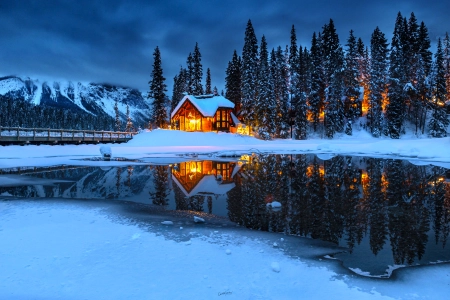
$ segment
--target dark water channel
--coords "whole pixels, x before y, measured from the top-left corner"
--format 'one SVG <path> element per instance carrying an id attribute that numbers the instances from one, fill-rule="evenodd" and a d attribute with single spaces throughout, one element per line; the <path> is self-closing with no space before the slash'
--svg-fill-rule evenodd
<path id="1" fill-rule="evenodd" d="M 417 166 L 403 160 L 338 156 L 329 158 L 312 155 L 254 155 L 228 161 L 201 160 L 180 162 L 168 165 L 133 165 L 121 167 L 67 167 L 7 169 L 0 170 L 0 177 L 18 179 L 22 184 L 0 185 L 0 197 L 51 197 L 78 199 L 117 199 L 161 206 L 168 210 L 191 210 L 226 217 L 231 221 L 248 228 L 301 236 L 331 242 L 346 248 L 345 252 L 335 255 L 347 267 L 359 273 L 375 276 L 385 276 L 398 266 L 433 264 L 450 260 L 450 249 L 448 245 L 450 230 L 450 182 L 447 169 L 430 165 Z M 282 207 L 275 207 L 278 201 Z"/>

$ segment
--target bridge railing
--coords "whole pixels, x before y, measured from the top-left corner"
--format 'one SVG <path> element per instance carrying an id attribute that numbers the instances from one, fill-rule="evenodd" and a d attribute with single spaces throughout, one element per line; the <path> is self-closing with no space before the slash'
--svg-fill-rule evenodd
<path id="1" fill-rule="evenodd" d="M 79 130 L 61 129 L 39 128 L 4 127 L 0 127 L 0 142 L 62 142 L 74 142 L 78 143 L 93 142 L 124 142 L 133 138 L 134 132 L 99 131 L 91 130 Z"/>

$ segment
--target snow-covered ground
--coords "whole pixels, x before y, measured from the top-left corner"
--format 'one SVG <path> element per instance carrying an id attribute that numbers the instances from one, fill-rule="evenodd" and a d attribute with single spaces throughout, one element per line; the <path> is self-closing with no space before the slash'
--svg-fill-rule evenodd
<path id="1" fill-rule="evenodd" d="M 450 269 L 444 265 L 413 269 L 402 273 L 393 280 L 371 280 L 348 274 L 338 274 L 330 263 L 316 264 L 287 255 L 283 250 L 284 239 L 278 237 L 278 246 L 274 248 L 272 240 L 263 237 L 257 232 L 235 230 L 217 225 L 214 229 L 203 223 L 196 223 L 171 216 L 146 215 L 139 220 L 128 216 L 118 215 L 114 209 L 105 205 L 69 202 L 13 200 L 0 202 L 0 299 L 224 299 L 447 299 L 450 292 Z M 174 225 L 162 225 L 162 221 L 172 221 Z"/>
<path id="2" fill-rule="evenodd" d="M 0 299 L 212 299 L 216 298 L 245 299 L 447 299 L 450 294 L 450 268 L 448 264 L 404 269 L 388 280 L 363 278 L 345 271 L 329 260 L 319 263 L 291 256 L 283 250 L 283 243 L 278 235 L 278 247 L 273 247 L 273 241 L 256 232 L 241 229 L 237 231 L 228 227 L 212 229 L 205 223 L 196 223 L 175 217 L 146 214 L 133 218 L 115 213 L 108 203 L 90 204 L 80 201 L 39 201 L 13 200 L 3 197 L 0 201 Z M 356 131 L 352 137 L 344 136 L 331 140 L 317 138 L 304 141 L 281 140 L 263 141 L 250 137 L 221 133 L 190 133 L 166 130 L 155 130 L 139 134 L 127 144 L 109 145 L 113 156 L 149 161 L 174 160 L 181 156 L 196 158 L 260 152 L 275 153 L 318 153 L 323 157 L 341 154 L 401 158 L 417 164 L 436 164 L 450 168 L 449 138 L 433 139 L 404 136 L 398 141 L 387 138 L 375 139 L 364 131 Z M 0 168 L 35 166 L 49 166 L 61 164 L 80 165 L 101 165 L 130 164 L 127 162 L 82 160 L 101 156 L 99 145 L 45 146 L 0 146 Z M 174 225 L 162 225 L 162 221 L 171 221 Z"/>
<path id="3" fill-rule="evenodd" d="M 353 136 L 342 135 L 332 140 L 318 138 L 314 138 L 302 141 L 289 139 L 283 140 L 263 141 L 252 137 L 223 133 L 206 133 L 196 132 L 190 133 L 172 130 L 154 130 L 136 135 L 134 139 L 125 144 L 111 145 L 112 156 L 133 159 L 139 159 L 145 157 L 175 157 L 181 154 L 189 154 L 215 156 L 239 154 L 256 152 L 279 153 L 293 153 L 342 154 L 362 156 L 387 157 L 407 159 L 415 164 L 428 163 L 432 162 L 439 165 L 450 168 L 450 138 L 418 138 L 411 135 L 407 135 L 398 140 L 387 138 L 373 138 L 365 130 L 355 131 Z M 62 164 L 87 165 L 85 161 L 73 160 L 100 156 L 99 146 L 93 145 L 78 145 L 54 146 L 42 145 L 40 146 L 16 146 L 0 147 L 0 168 L 27 166 L 40 166 Z"/>

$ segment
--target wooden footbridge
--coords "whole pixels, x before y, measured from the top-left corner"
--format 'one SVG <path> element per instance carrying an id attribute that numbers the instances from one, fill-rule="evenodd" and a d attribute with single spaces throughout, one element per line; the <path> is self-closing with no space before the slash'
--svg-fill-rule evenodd
<path id="1" fill-rule="evenodd" d="M 87 144 L 110 143 L 121 143 L 129 141 L 133 138 L 134 132 L 122 132 L 104 131 L 82 130 L 56 129 L 8 127 L 0 127 L 0 145 L 21 145 L 32 144 L 36 145 L 45 144 L 52 145 L 61 144 Z"/>

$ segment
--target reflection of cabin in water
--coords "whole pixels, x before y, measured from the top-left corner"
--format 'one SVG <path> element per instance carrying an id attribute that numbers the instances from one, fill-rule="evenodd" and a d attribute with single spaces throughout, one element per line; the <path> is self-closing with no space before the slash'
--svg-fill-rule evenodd
<path id="1" fill-rule="evenodd" d="M 204 132 L 215 131 L 230 131 L 234 133 L 237 123 L 239 122 L 233 112 L 234 104 L 230 101 L 222 96 L 214 95 L 206 95 L 200 96 L 186 95 L 175 108 L 171 115 L 171 123 L 175 125 L 175 128 L 184 131 L 200 131 Z"/>
<path id="2" fill-rule="evenodd" d="M 172 168 L 172 179 L 187 197 L 190 197 L 199 194 L 208 195 L 221 195 L 225 194 L 232 189 L 235 185 L 232 179 L 234 173 L 238 171 L 239 167 L 236 163 L 215 161 L 191 161 L 179 163 Z"/>

